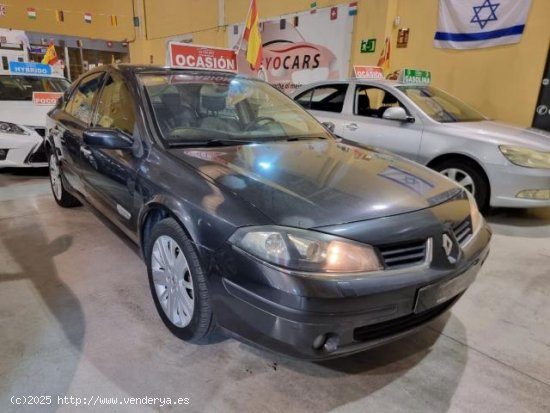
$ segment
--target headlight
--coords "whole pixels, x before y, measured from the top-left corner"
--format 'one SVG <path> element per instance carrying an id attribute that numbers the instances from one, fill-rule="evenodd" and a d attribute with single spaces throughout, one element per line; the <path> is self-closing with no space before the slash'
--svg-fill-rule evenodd
<path id="1" fill-rule="evenodd" d="M 29 135 L 29 133 L 17 125 L 12 123 L 6 122 L 0 122 L 0 133 L 12 134 L 25 135 Z"/>
<path id="2" fill-rule="evenodd" d="M 469 200 L 470 208 L 470 214 L 472 226 L 472 233 L 474 234 L 478 231 L 482 224 L 484 219 L 479 210 L 475 199 L 472 194 L 468 191 L 466 191 Z"/>
<path id="3" fill-rule="evenodd" d="M 519 166 L 534 168 L 550 168 L 550 152 L 544 152 L 526 148 L 513 146 L 501 145 L 499 148 L 503 155 L 511 162 Z"/>
<path id="4" fill-rule="evenodd" d="M 317 232 L 284 227 L 269 226 L 265 227 L 247 227 L 237 230 L 232 236 L 229 241 L 237 247 L 260 259 L 279 266 L 295 270 L 309 272 L 344 273 L 353 273 L 375 271 L 383 268 L 374 250 L 368 245 Z"/>

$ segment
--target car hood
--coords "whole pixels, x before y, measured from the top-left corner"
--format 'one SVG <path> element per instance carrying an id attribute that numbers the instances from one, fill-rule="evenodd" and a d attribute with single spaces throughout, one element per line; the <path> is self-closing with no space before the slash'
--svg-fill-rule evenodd
<path id="1" fill-rule="evenodd" d="M 221 186 L 260 210 L 276 224 L 303 228 L 307 228 L 351 222 L 411 212 L 438 204 L 456 196 L 461 190 L 456 184 L 444 177 L 422 166 L 387 153 L 343 144 L 331 139 L 310 141 L 278 142 L 203 149 L 187 148 L 169 149 L 172 154 L 195 168 Z"/>
<path id="2" fill-rule="evenodd" d="M 45 127 L 46 123 L 47 113 L 54 107 L 49 105 L 36 105 L 31 101 L 0 101 L 0 121 L 4 121 L 14 123 L 18 125 L 41 127 Z"/>
<path id="3" fill-rule="evenodd" d="M 546 151 L 550 151 L 550 133 L 539 129 L 531 128 L 524 128 L 500 122 L 492 121 L 481 121 L 477 122 L 461 122 L 452 124 L 452 128 L 462 135 L 475 136 L 479 139 L 486 141 L 489 140 L 498 145 L 504 144 L 509 145 L 513 145 L 531 148 Z"/>

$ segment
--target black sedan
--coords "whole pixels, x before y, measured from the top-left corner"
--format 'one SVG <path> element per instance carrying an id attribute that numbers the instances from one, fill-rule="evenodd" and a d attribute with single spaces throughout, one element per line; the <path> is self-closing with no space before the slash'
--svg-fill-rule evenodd
<path id="1" fill-rule="evenodd" d="M 101 67 L 82 76 L 49 115 L 47 138 L 52 192 L 57 203 L 65 208 L 85 204 L 108 219 L 138 245 L 147 265 L 153 299 L 162 320 L 175 336 L 194 342 L 203 341 L 216 328 L 247 341 L 297 357 L 319 359 L 357 352 L 406 335 L 448 310 L 472 282 L 488 254 L 491 233 L 469 193 L 446 178 L 422 166 L 381 151 L 344 144 L 288 97 L 264 82 L 233 74 L 214 72 L 195 72 L 156 67 L 122 65 Z"/>

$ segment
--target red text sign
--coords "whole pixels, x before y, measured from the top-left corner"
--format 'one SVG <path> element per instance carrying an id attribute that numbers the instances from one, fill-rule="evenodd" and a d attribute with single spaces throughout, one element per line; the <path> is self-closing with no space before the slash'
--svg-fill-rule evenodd
<path id="1" fill-rule="evenodd" d="M 237 59 L 234 51 L 230 49 L 214 48 L 210 47 L 193 45 L 182 43 L 170 43 L 169 48 L 169 57 L 171 66 L 177 68 L 181 68 L 207 70 L 219 70 L 224 71 L 237 72 Z"/>
<path id="2" fill-rule="evenodd" d="M 376 66 L 354 66 L 355 77 L 358 79 L 384 79 L 383 68 Z"/>
<path id="3" fill-rule="evenodd" d="M 36 105 L 45 105 L 54 106 L 57 102 L 59 98 L 63 95 L 63 93 L 57 92 L 33 92 L 33 103 Z"/>

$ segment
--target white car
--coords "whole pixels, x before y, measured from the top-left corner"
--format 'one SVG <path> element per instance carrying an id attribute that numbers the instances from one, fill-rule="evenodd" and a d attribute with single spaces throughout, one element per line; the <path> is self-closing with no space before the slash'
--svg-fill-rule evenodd
<path id="1" fill-rule="evenodd" d="M 466 188 L 474 195 L 480 208 L 493 207 L 550 207 L 550 133 L 541 130 L 521 128 L 490 120 L 463 102 L 439 89 L 425 84 L 413 84 L 387 80 L 358 80 L 326 81 L 309 84 L 294 92 L 292 97 L 322 122 L 329 123 L 335 134 L 345 139 L 363 144 L 383 148 L 423 164 L 442 173 Z"/>
<path id="2" fill-rule="evenodd" d="M 47 159 L 44 149 L 44 139 L 46 124 L 47 112 L 53 108 L 59 95 L 69 88 L 70 84 L 66 79 L 58 77 L 30 76 L 7 74 L 0 74 L 0 168 L 13 167 L 48 167 Z"/>

